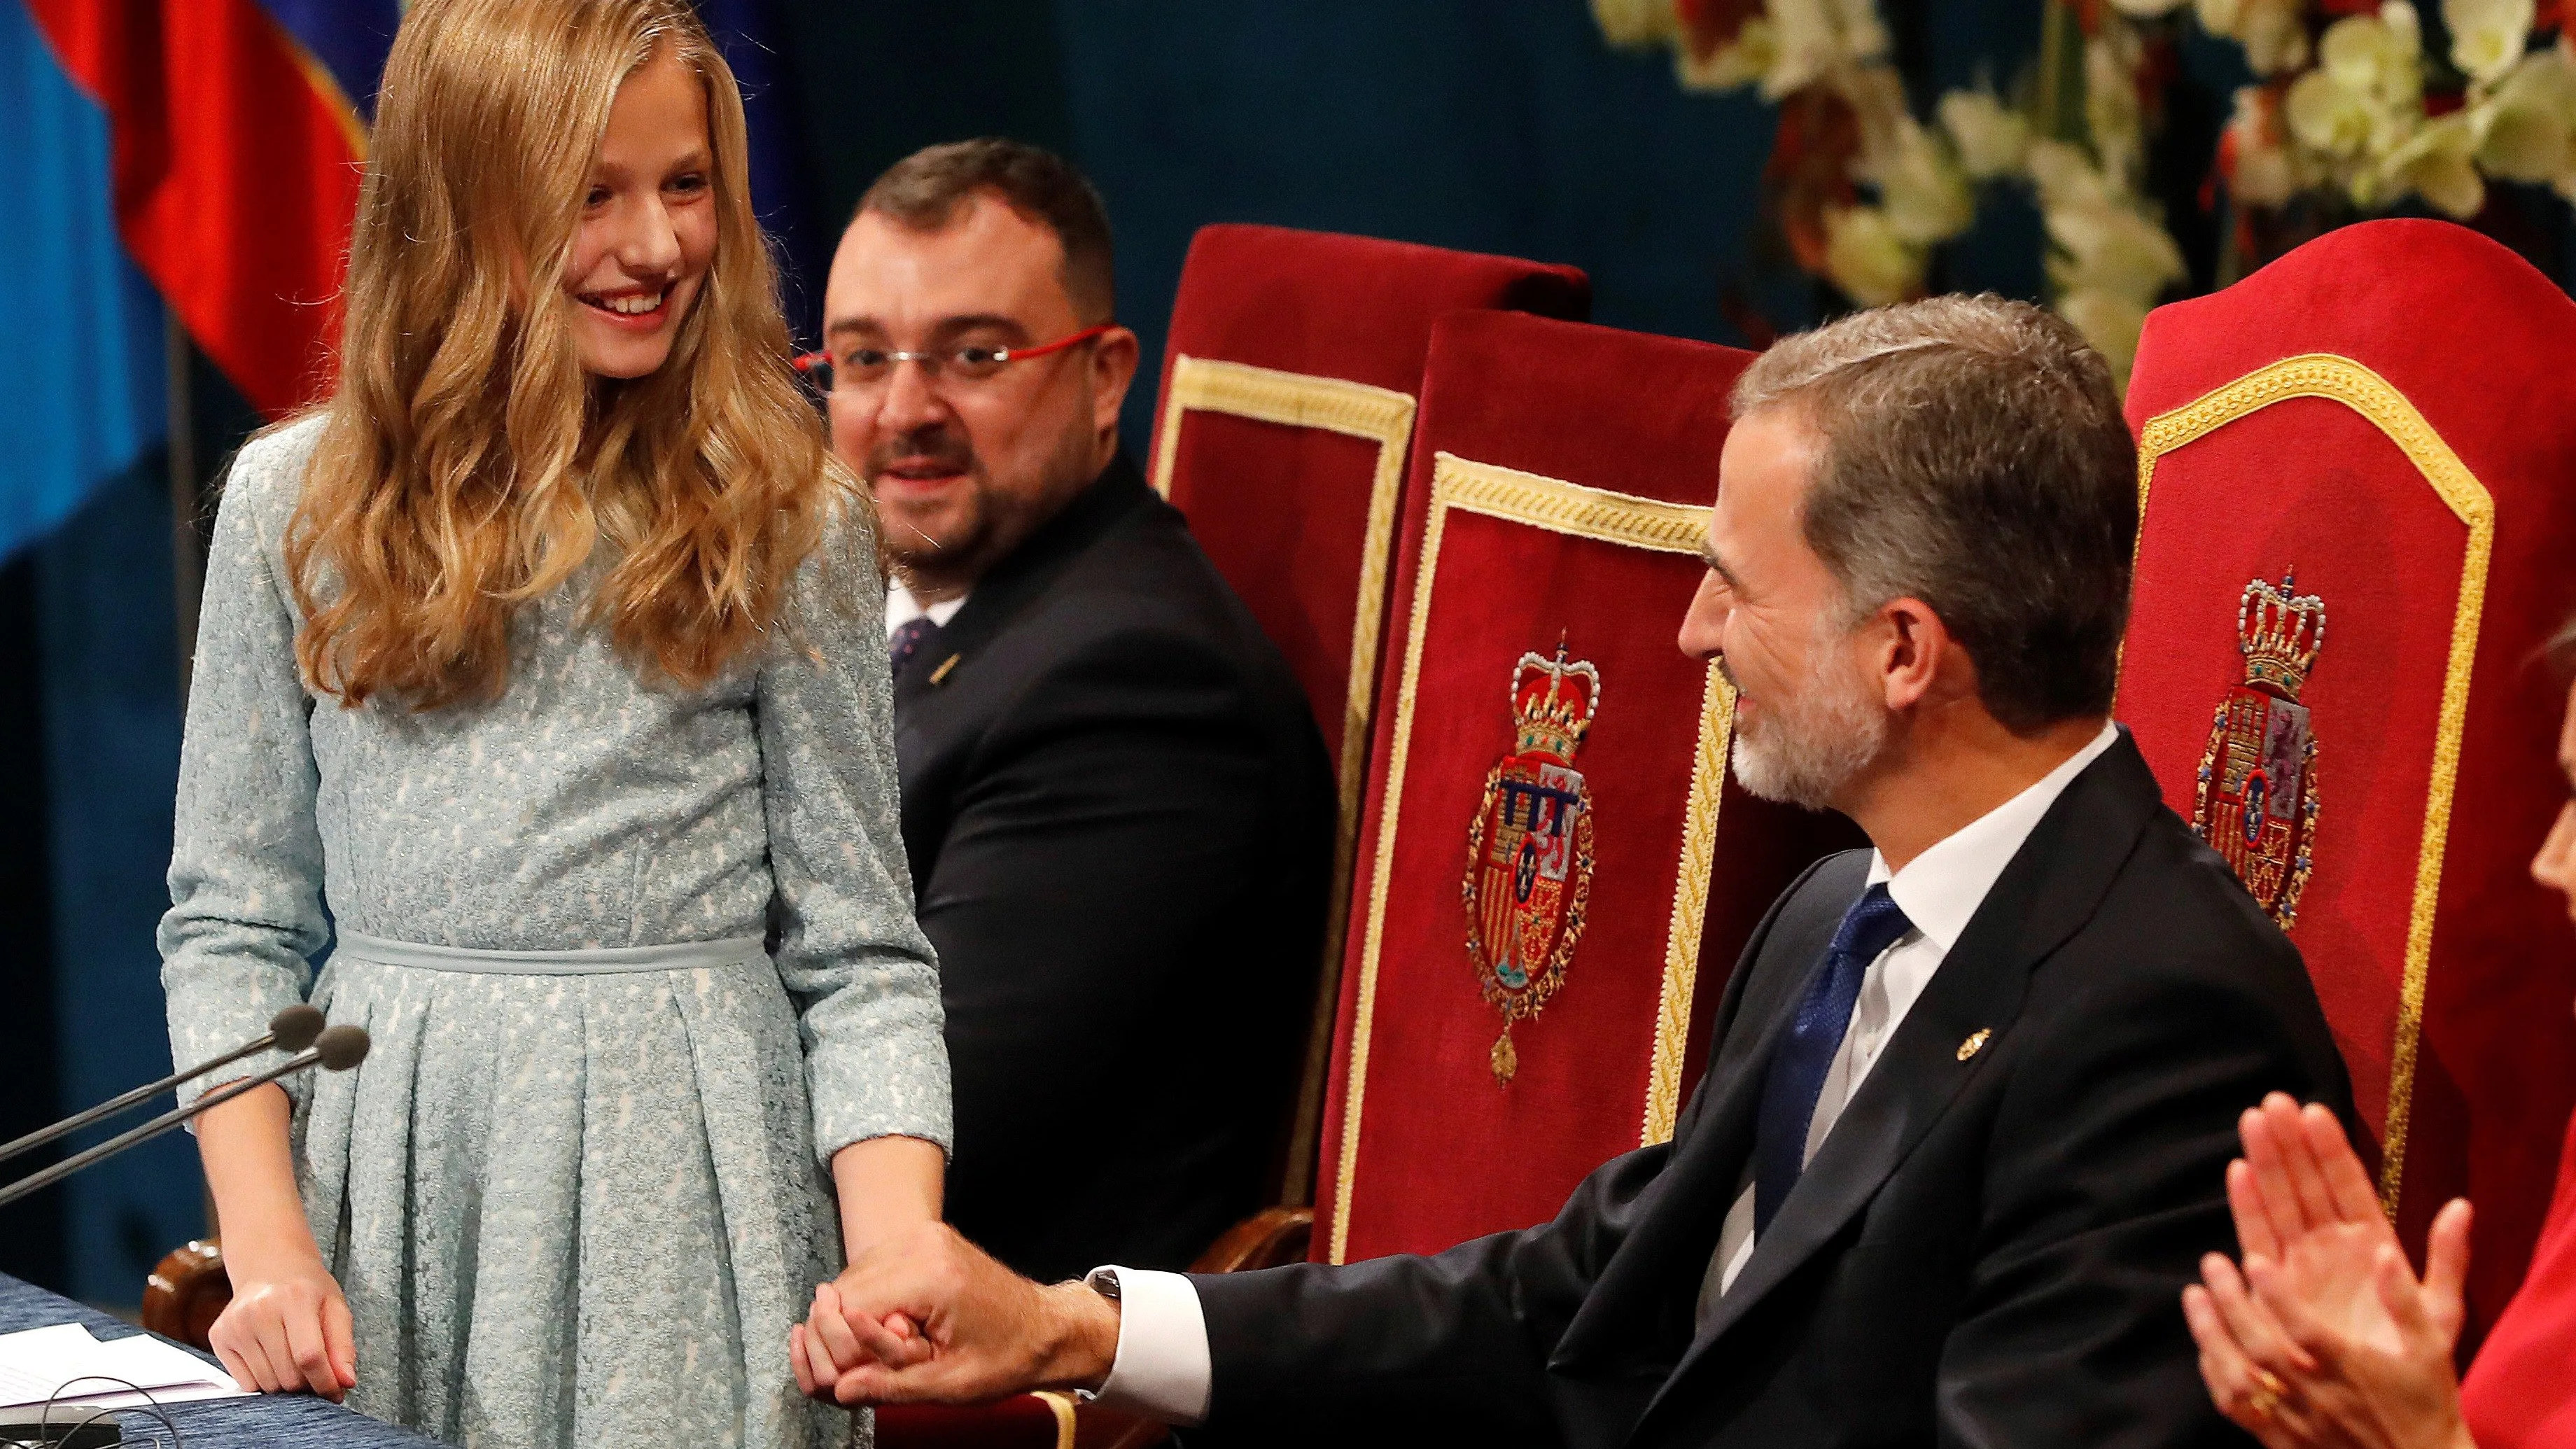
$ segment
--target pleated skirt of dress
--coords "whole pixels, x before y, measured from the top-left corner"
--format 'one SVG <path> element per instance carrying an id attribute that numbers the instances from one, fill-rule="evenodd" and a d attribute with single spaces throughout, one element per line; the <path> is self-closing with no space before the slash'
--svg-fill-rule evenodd
<path id="1" fill-rule="evenodd" d="M 318 1075 L 297 1131 L 307 1212 L 353 1313 L 358 1377 L 350 1406 L 470 1449 L 602 1449 L 672 1445 L 796 1449 L 870 1443 L 869 1420 L 801 1397 L 788 1360 L 788 1335 L 840 1255 L 831 1195 L 814 1153 L 796 1010 L 757 941 L 722 964 L 590 974 L 488 973 L 369 960 L 345 935 L 312 996 L 333 1020 L 365 1027 L 373 1049 L 356 1071 Z"/>

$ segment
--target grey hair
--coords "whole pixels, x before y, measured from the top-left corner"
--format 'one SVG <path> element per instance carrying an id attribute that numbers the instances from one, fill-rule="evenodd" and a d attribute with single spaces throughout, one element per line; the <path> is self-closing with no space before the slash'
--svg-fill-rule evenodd
<path id="1" fill-rule="evenodd" d="M 1859 313 L 1777 343 L 1741 375 L 1730 400 L 1736 420 L 1783 406 L 1800 409 L 1822 438 L 1821 460 L 1802 504 L 1802 534 L 1844 589 L 1851 625 L 1891 600 L 1913 596 L 1932 608 L 1975 664 L 1981 701 L 2000 722 L 2019 732 L 2110 710 L 2127 616 L 2138 515 L 2135 451 L 2108 366 L 2069 324 L 2038 307 L 1989 295 L 1940 297 Z"/>

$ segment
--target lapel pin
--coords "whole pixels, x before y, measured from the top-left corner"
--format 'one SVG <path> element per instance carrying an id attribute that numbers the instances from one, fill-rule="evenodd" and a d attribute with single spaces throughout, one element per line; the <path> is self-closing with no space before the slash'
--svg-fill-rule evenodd
<path id="1" fill-rule="evenodd" d="M 1956 1052 L 1956 1059 L 1961 1062 L 1966 1062 L 1978 1054 L 1991 1038 L 1991 1029 L 1980 1028 L 1963 1040 Z"/>
<path id="2" fill-rule="evenodd" d="M 963 655 L 953 654 L 934 669 L 928 678 L 928 683 L 934 686 L 940 685 L 961 661 Z"/>

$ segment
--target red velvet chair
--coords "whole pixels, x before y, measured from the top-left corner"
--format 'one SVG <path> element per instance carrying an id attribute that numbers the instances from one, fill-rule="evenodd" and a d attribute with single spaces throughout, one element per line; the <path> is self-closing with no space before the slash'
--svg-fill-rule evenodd
<path id="1" fill-rule="evenodd" d="M 1179 285 L 1167 344 L 1150 478 L 1188 516 L 1194 534 L 1293 666 L 1336 761 L 1340 807 L 1328 941 L 1339 945 L 1378 675 L 1386 589 L 1426 347 L 1434 318 L 1454 308 L 1504 308 L 1575 318 L 1589 312 L 1589 282 L 1577 269 L 1383 240 L 1242 224 L 1204 227 L 1194 238 Z M 1304 1201 L 1338 961 L 1325 963 L 1299 1119 L 1290 1133 L 1285 1200 Z"/>
<path id="2" fill-rule="evenodd" d="M 2576 1080 L 2576 954 L 2560 904 L 2525 874 L 2558 802 L 2554 757 L 2563 693 L 2534 655 L 2576 603 L 2576 303 L 2502 246 L 2447 222 L 2370 222 L 2328 234 L 2219 294 L 2159 309 L 2148 321 L 2127 403 L 2140 438 L 2143 512 L 2135 601 L 2118 705 L 2178 813 L 2197 823 L 2301 948 L 2352 1075 L 2359 1111 L 2378 1144 L 2383 1198 L 2414 1250 L 2440 1203 L 2465 1192 L 2479 1207 L 2470 1293 L 2472 1342 L 2519 1281 L 2545 1211 Z"/>
<path id="3" fill-rule="evenodd" d="M 1824 845 L 1823 821 L 1745 797 L 1727 774 L 1732 694 L 1716 670 L 1680 654 L 1674 634 L 1705 571 L 1698 558 L 1734 381 L 1750 357 L 1733 349 L 1501 312 L 1460 312 L 1433 327 L 1391 614 L 1334 1051 L 1312 1258 L 1330 1262 L 1430 1249 L 1550 1218 L 1582 1175 L 1617 1153 L 1669 1137 L 1676 1111 L 1704 1060 L 1706 1024 L 1739 949 L 1776 894 Z"/>

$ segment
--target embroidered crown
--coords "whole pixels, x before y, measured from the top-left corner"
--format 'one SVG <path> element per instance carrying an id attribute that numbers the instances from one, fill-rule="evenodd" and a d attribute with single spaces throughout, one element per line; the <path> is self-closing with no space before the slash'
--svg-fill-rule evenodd
<path id="1" fill-rule="evenodd" d="M 2239 642 L 2246 658 L 2247 683 L 2272 685 L 2294 701 L 2318 654 L 2325 636 L 2326 606 L 2321 597 L 2294 593 L 2294 569 L 2276 586 L 2258 577 L 2247 585 L 2239 604 Z"/>
<path id="2" fill-rule="evenodd" d="M 1587 661 L 1569 661 L 1562 636 L 1552 659 L 1530 652 L 1523 654 L 1515 667 L 1512 698 L 1517 727 L 1517 751 L 1542 752 L 1570 760 L 1597 711 L 1599 680 L 1597 668 Z"/>

